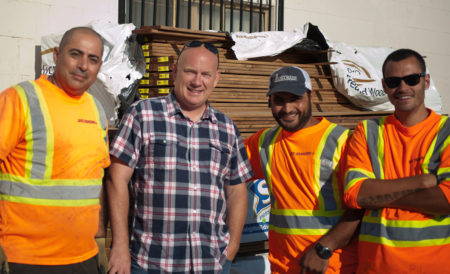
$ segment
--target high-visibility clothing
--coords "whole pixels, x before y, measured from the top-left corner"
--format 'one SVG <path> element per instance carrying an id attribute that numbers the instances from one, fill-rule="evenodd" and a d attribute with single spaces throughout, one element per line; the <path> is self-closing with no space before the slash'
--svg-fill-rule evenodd
<path id="1" fill-rule="evenodd" d="M 26 82 L 16 85 L 0 93 L 0 244 L 4 249 L 9 262 L 25 264 L 48 265 L 61 265 L 81 262 L 94 256 L 98 251 L 94 237 L 98 229 L 99 211 L 99 196 L 102 184 L 103 168 L 109 165 L 106 116 L 99 103 L 90 95 L 86 93 L 79 97 L 71 97 L 47 80 L 44 75 L 39 80 Z"/>
<path id="2" fill-rule="evenodd" d="M 439 186 L 448 200 L 450 200 L 450 120 L 431 111 L 427 119 L 418 124 L 411 127 L 405 127 L 392 115 L 378 119 L 364 121 L 358 125 L 350 140 L 346 159 L 345 200 L 350 207 L 360 208 L 356 199 L 363 181 L 370 178 L 375 179 L 398 179 L 428 173 L 437 175 Z M 450 216 L 430 215 L 415 211 L 392 208 L 384 208 L 376 210 L 366 210 L 362 223 L 359 240 L 359 258 L 358 273 L 444 273 L 450 270 Z"/>
<path id="3" fill-rule="evenodd" d="M 289 132 L 277 127 L 260 131 L 246 140 L 247 152 L 256 178 L 265 179 L 269 188 L 271 200 L 271 210 L 269 230 L 269 259 L 271 263 L 272 273 L 299 273 L 300 269 L 298 264 L 305 249 L 309 247 L 324 235 L 330 229 L 338 223 L 345 209 L 342 201 L 343 183 L 338 180 L 337 168 L 340 163 L 340 158 L 350 131 L 330 122 L 322 117 L 320 122 L 316 125 L 293 132 Z M 352 273 L 356 268 L 356 243 L 343 250 L 336 250 L 330 259 L 328 273 Z"/>

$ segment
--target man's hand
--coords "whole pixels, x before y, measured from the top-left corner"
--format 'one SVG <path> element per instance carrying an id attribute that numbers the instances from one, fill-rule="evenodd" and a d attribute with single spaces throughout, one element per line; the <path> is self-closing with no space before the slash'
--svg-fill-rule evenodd
<path id="1" fill-rule="evenodd" d="M 131 262 L 130 253 L 128 247 L 128 246 L 124 247 L 112 247 L 111 250 L 110 254 L 108 267 L 109 269 L 109 274 L 130 274 L 131 270 Z"/>
<path id="2" fill-rule="evenodd" d="M 318 256 L 315 249 L 314 250 L 314 245 L 310 245 L 312 246 L 308 247 L 304 254 L 300 260 L 299 264 L 301 267 L 301 274 L 306 273 L 325 273 L 328 267 L 329 260 L 327 259 L 323 259 Z"/>
<path id="3" fill-rule="evenodd" d="M 236 255 L 239 250 L 239 244 L 237 245 L 236 246 L 235 242 L 230 242 L 228 246 L 227 247 L 227 260 L 232 261 L 233 261 Z"/>

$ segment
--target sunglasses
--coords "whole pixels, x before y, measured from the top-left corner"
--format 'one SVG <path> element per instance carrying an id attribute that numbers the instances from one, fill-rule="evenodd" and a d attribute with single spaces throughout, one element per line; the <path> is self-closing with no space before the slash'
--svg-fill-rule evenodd
<path id="1" fill-rule="evenodd" d="M 215 54 L 216 55 L 218 55 L 218 50 L 214 45 L 210 44 L 210 43 L 193 40 L 194 41 L 190 41 L 185 44 L 183 50 L 181 51 L 183 51 L 187 48 L 192 48 L 201 47 L 202 45 L 211 52 Z"/>
<path id="2" fill-rule="evenodd" d="M 412 74 L 402 77 L 390 77 L 384 78 L 384 81 L 387 87 L 391 88 L 395 88 L 399 86 L 402 80 L 409 86 L 413 86 L 417 85 L 420 81 L 420 78 L 425 76 L 426 74 L 427 73 L 423 72 L 419 74 Z"/>

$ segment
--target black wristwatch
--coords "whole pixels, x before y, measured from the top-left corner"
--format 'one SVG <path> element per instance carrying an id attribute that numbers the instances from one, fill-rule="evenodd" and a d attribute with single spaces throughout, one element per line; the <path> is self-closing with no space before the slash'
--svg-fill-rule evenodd
<path id="1" fill-rule="evenodd" d="M 333 251 L 329 248 L 325 246 L 322 245 L 318 242 L 314 247 L 318 256 L 323 259 L 329 259 L 332 255 Z"/>

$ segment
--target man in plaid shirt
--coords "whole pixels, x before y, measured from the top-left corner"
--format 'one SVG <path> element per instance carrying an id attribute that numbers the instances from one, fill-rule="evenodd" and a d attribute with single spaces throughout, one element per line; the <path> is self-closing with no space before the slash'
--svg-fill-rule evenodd
<path id="1" fill-rule="evenodd" d="M 216 273 L 229 271 L 230 264 L 238 250 L 247 210 L 247 195 L 245 182 L 253 176 L 239 131 L 229 118 L 209 105 L 207 100 L 219 80 L 218 51 L 212 44 L 193 41 L 185 45 L 173 70 L 175 81 L 174 90 L 167 96 L 140 101 L 131 106 L 123 118 L 117 135 L 111 146 L 112 163 L 107 179 L 107 187 L 113 238 L 109 267 L 110 273 L 131 273 L 142 273 Z M 128 183 L 131 178 L 134 191 L 134 210 L 130 244 L 127 221 L 129 205 Z"/>

